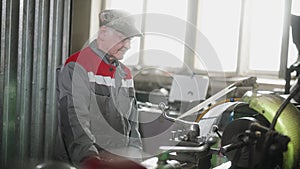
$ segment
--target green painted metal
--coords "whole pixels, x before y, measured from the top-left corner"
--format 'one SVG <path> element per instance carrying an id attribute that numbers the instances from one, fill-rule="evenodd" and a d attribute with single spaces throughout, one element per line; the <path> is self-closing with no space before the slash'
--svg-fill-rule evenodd
<path id="1" fill-rule="evenodd" d="M 299 162 L 300 154 L 299 155 L 300 149 L 300 137 L 299 133 L 300 125 L 300 112 L 294 105 L 290 103 L 283 111 L 278 120 L 275 127 L 275 130 L 285 135 L 289 136 L 291 140 L 288 145 L 288 150 L 284 154 L 284 169 L 290 169 L 295 167 L 297 162 Z M 262 95 L 253 96 L 247 99 L 249 103 L 251 108 L 262 114 L 270 123 L 273 119 L 278 109 L 285 99 L 277 94 L 264 94 Z"/>

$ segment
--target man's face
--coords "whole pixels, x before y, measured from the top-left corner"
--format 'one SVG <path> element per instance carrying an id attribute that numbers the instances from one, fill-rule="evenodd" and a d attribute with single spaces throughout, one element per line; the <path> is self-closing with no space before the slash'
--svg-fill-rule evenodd
<path id="1" fill-rule="evenodd" d="M 107 27 L 102 38 L 103 38 L 103 46 L 105 46 L 106 52 L 110 55 L 114 57 L 115 57 L 115 59 L 119 60 L 123 59 L 124 55 L 129 48 L 130 50 L 130 38 L 129 38 L 125 36 L 121 33 L 111 28 Z"/>

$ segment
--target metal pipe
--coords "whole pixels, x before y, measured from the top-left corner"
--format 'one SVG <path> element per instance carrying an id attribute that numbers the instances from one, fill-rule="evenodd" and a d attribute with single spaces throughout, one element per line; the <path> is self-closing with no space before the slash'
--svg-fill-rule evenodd
<path id="1" fill-rule="evenodd" d="M 64 16 L 63 28 L 62 45 L 62 54 L 59 59 L 58 57 L 57 60 L 56 65 L 59 65 L 65 62 L 66 58 L 69 56 L 70 52 L 70 35 L 71 29 L 70 31 L 71 25 L 71 2 L 73 1 L 69 0 L 64 0 L 64 12 L 63 16 Z"/>
<path id="2" fill-rule="evenodd" d="M 49 7 L 49 1 L 45 0 L 35 0 L 35 14 L 34 37 L 34 41 L 33 64 L 33 81 L 32 88 L 34 89 L 32 93 L 32 103 L 31 136 L 30 157 L 34 159 L 42 159 L 43 157 L 44 143 L 43 138 L 44 140 L 44 132 L 45 112 L 46 78 L 46 73 L 47 69 L 46 63 L 48 56 L 47 57 L 48 34 L 48 26 L 49 20 L 48 16 L 49 10 L 48 5 Z"/>
<path id="3" fill-rule="evenodd" d="M 0 103 L 2 115 L 0 118 L 1 124 L 5 124 L 7 118 L 6 117 L 7 115 L 4 110 L 6 109 L 5 104 L 5 78 L 5 62 L 6 58 L 5 57 L 7 45 L 6 43 L 7 33 L 6 25 L 7 25 L 6 19 L 6 15 L 8 8 L 6 8 L 6 7 L 9 2 L 6 1 L 8 0 L 2 0 L 1 3 L 2 8 L 1 12 L 1 48 L 0 52 L 1 52 L 0 58 L 1 56 L 0 65 L 0 80 L 1 90 L 0 94 L 1 104 Z M 1 145 L 0 149 L 1 155 L 1 164 L 4 165 L 5 165 L 7 157 L 7 147 L 6 149 L 7 141 L 7 133 L 6 129 L 8 129 L 3 125 L 1 125 Z"/>
<path id="4" fill-rule="evenodd" d="M 46 117 L 45 126 L 46 126 L 44 131 L 45 135 L 45 150 L 44 154 L 46 159 L 51 157 L 53 153 L 53 149 L 50 147 L 54 147 L 54 141 L 56 129 L 57 120 L 56 109 L 56 92 L 55 88 L 56 84 L 56 72 L 57 62 L 58 58 L 61 58 L 62 52 L 62 45 L 63 19 L 64 7 L 64 2 L 61 0 L 56 1 L 52 1 L 50 5 L 50 13 L 49 36 L 49 45 L 48 56 L 54 56 L 52 57 L 48 57 L 47 86 L 47 91 L 46 95 L 47 99 L 46 106 Z"/>
<path id="5" fill-rule="evenodd" d="M 1 164 L 4 165 L 7 163 L 7 158 L 12 160 L 15 156 L 14 152 L 15 150 L 15 130 L 16 108 L 16 86 L 17 88 L 16 77 L 17 57 L 17 53 L 15 47 L 17 46 L 18 24 L 18 12 L 19 1 L 8 1 L 4 0 L 6 1 L 2 1 L 1 30 L 1 70 L 0 68 L 1 76 L 1 87 L 3 92 L 1 92 L 1 103 L 3 106 L 1 111 L 3 112 L 1 118 L 2 131 L 1 146 Z"/>
<path id="6" fill-rule="evenodd" d="M 163 151 L 168 151 L 183 152 L 201 152 L 206 151 L 209 147 L 209 146 L 205 144 L 202 146 L 198 147 L 194 147 L 178 146 L 160 146 L 159 149 Z"/>
<path id="7" fill-rule="evenodd" d="M 32 0 L 20 0 L 19 26 L 19 30 L 18 53 L 18 65 L 17 67 L 18 71 L 18 75 L 17 79 L 18 83 L 17 94 L 20 97 L 17 97 L 17 111 L 19 120 L 17 126 L 16 124 L 17 134 L 16 138 L 17 143 L 16 144 L 18 153 L 17 155 L 20 160 L 25 161 L 28 156 L 29 152 L 29 135 L 30 131 L 28 126 L 30 123 L 30 118 L 31 106 L 30 108 L 31 100 L 31 94 L 32 88 L 31 90 L 32 68 L 32 59 L 31 55 L 33 50 L 33 30 L 34 6 Z"/>
<path id="8" fill-rule="evenodd" d="M 281 52 L 280 65 L 279 78 L 285 78 L 287 66 L 288 55 L 289 39 L 290 21 L 290 17 L 292 2 L 292 0 L 288 0 L 284 1 L 284 14 L 283 27 L 281 47 Z"/>

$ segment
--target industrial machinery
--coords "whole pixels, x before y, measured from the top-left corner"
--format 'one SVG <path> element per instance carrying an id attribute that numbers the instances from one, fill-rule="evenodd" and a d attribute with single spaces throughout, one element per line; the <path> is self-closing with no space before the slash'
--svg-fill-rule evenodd
<path id="1" fill-rule="evenodd" d="M 161 154 L 159 154 L 156 168 L 165 169 L 177 168 L 188 169 L 202 169 L 218 167 L 218 165 L 224 165 L 218 168 L 244 169 L 289 169 L 300 168 L 300 136 L 299 132 L 300 126 L 300 112 L 295 104 L 290 103 L 291 99 L 300 92 L 300 85 L 296 86 L 295 90 L 286 98 L 274 93 L 257 92 L 256 78 L 250 78 L 231 85 L 209 98 L 180 116 L 176 118 L 168 116 L 169 107 L 163 104 L 159 105 L 163 113 L 164 118 L 176 123 L 184 123 L 189 126 L 184 132 L 180 131 L 172 131 L 172 136 L 169 145 L 159 147 Z M 216 101 L 236 88 L 243 85 L 252 86 L 253 90 L 246 93 L 243 97 L 238 99 L 234 98 L 219 102 Z M 195 121 L 188 121 L 181 119 L 195 113 L 200 113 Z M 170 165 L 169 160 L 176 160 L 176 165 Z"/>
<path id="2" fill-rule="evenodd" d="M 174 117 L 171 106 L 163 102 L 155 107 L 161 111 L 162 118 L 171 123 L 182 124 L 183 128 L 170 131 L 170 136 L 166 145 L 159 146 L 159 153 L 156 157 L 146 160 L 152 165 L 148 166 L 146 161 L 142 162 L 143 166 L 133 163 L 132 168 L 163 169 L 224 169 L 228 168 L 233 169 L 300 169 L 300 113 L 297 102 L 291 103 L 290 101 L 296 96 L 299 101 L 300 89 L 300 80 L 293 89 L 290 95 L 284 97 L 278 94 L 270 92 L 257 91 L 256 77 L 247 79 L 234 83 L 190 109 L 186 112 Z M 220 99 L 237 88 L 243 86 L 253 87 L 251 91 L 246 92 L 242 98 L 231 98 L 219 101 Z M 47 163 L 37 166 L 37 168 L 71 168 L 67 165 L 54 163 Z M 125 161 L 125 163 L 108 163 L 110 168 L 123 168 L 129 163 Z M 187 117 L 196 114 L 196 118 L 192 121 Z M 142 104 L 145 106 L 153 106 L 153 105 Z M 159 123 L 154 124 L 159 126 Z"/>

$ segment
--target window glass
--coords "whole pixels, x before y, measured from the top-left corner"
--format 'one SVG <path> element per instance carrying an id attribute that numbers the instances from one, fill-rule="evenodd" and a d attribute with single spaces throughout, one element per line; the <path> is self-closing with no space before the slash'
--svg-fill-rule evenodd
<path id="1" fill-rule="evenodd" d="M 143 10 L 143 2 L 145 1 L 139 0 L 106 0 L 107 8 L 116 9 L 120 9 L 125 10 L 131 13 L 132 14 L 141 14 Z"/>
<path id="2" fill-rule="evenodd" d="M 300 15 L 300 1 L 298 0 L 292 0 L 292 4 L 291 13 L 295 15 Z"/>
<path id="3" fill-rule="evenodd" d="M 174 39 L 167 37 L 156 35 L 147 35 L 145 36 L 146 42 L 145 40 L 144 57 L 144 61 L 145 65 L 153 66 L 168 67 L 182 67 L 183 63 L 184 44 L 181 43 Z"/>
<path id="4" fill-rule="evenodd" d="M 250 25 L 249 54 L 249 66 L 250 70 L 276 71 L 278 71 L 280 65 L 281 47 L 281 43 L 283 28 L 284 1 L 280 0 L 263 0 L 265 1 L 257 0 L 251 0 L 252 9 Z"/>
<path id="5" fill-rule="evenodd" d="M 211 67 L 209 71 L 231 71 L 235 71 L 237 66 L 238 48 L 239 32 L 240 24 L 241 2 L 240 0 L 228 0 L 224 1 L 216 0 L 202 0 L 199 4 L 198 24 L 198 28 L 201 33 L 207 38 L 208 42 L 212 45 L 216 52 L 220 62 L 222 65 L 222 70 L 218 66 L 218 68 Z M 196 58 L 200 56 L 195 56 L 195 68 L 202 70 L 205 68 L 201 65 L 206 63 L 200 63 L 201 58 Z M 196 44 L 200 44 L 203 42 L 199 42 Z M 203 56 L 206 57 L 212 57 L 210 56 Z"/>
<path id="6" fill-rule="evenodd" d="M 151 34 L 145 36 L 144 43 L 145 43 L 144 48 L 144 64 L 153 66 L 176 67 L 180 67 L 183 65 L 184 51 L 184 46 L 185 44 L 175 39 L 177 37 L 168 37 L 168 35 L 160 35 L 159 36 L 160 32 L 154 32 L 155 35 Z M 162 14 L 162 17 L 167 17 L 164 15 L 173 16 L 169 18 L 179 21 L 184 25 L 185 23 L 187 15 L 187 0 L 176 1 L 174 4 L 174 0 L 151 0 L 147 1 L 147 5 L 146 12 L 149 13 Z M 176 29 L 169 24 L 165 22 L 163 24 L 171 31 L 172 29 Z M 185 26 L 183 30 L 181 28 L 178 36 L 185 35 Z M 146 33 L 149 30 L 147 26 L 154 27 L 151 24 L 147 22 L 145 29 Z M 157 25 L 161 27 L 163 25 Z M 175 34 L 171 36 L 176 36 Z"/>
<path id="7" fill-rule="evenodd" d="M 183 20 L 186 20 L 187 12 L 187 4 L 188 0 L 184 0 L 176 1 L 176 2 L 173 0 L 151 0 L 147 1 L 147 12 L 150 13 L 159 13 L 174 16 L 179 18 Z"/>

